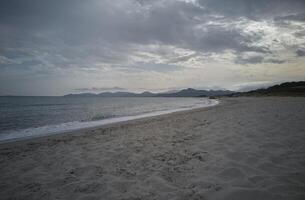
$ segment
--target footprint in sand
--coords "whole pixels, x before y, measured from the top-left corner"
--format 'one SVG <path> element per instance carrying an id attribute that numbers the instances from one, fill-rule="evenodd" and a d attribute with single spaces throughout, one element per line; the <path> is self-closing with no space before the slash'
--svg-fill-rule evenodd
<path id="1" fill-rule="evenodd" d="M 202 162 L 205 162 L 206 161 L 208 156 L 208 152 L 195 152 L 193 153 L 192 153 L 191 157 L 198 160 Z"/>

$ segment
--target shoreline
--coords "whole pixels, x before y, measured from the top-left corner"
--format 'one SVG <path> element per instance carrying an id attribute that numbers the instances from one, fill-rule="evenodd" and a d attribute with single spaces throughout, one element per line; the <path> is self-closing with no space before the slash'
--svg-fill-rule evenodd
<path id="1" fill-rule="evenodd" d="M 113 124 L 106 126 L 10 143 L 0 144 L 0 196 L 4 199 L 80 199 L 112 199 L 116 200 L 129 199 L 171 199 L 242 200 L 246 199 L 257 200 L 291 200 L 305 198 L 305 155 L 305 125 L 304 121 L 305 109 L 305 98 L 282 97 L 247 98 L 223 98 L 218 106 L 208 107 L 189 111 L 185 111 Z"/>
<path id="2" fill-rule="evenodd" d="M 50 125 L 34 128 L 29 128 L 21 130 L 8 132 L 9 133 L 3 133 L 0 138 L 0 144 L 24 140 L 27 140 L 42 137 L 49 137 L 47 136 L 62 134 L 77 131 L 105 126 L 113 124 L 135 120 L 144 118 L 155 117 L 168 114 L 180 112 L 187 111 L 209 107 L 217 106 L 220 102 L 218 100 L 210 99 L 207 100 L 211 103 L 208 105 L 201 105 L 192 107 L 180 108 L 168 110 L 163 110 L 144 113 L 136 115 L 131 115 L 119 117 L 110 118 L 101 120 L 82 122 L 74 121 L 76 122 L 69 122 L 60 124 Z"/>
<path id="3" fill-rule="evenodd" d="M 209 100 L 214 102 L 209 105 L 201 106 L 196 107 L 184 108 L 169 110 L 159 111 L 146 113 L 138 115 L 130 116 L 126 116 L 115 118 L 111 118 L 102 120 L 94 121 L 90 121 L 89 124 L 93 124 L 86 127 L 73 128 L 71 129 L 52 132 L 44 134 L 39 134 L 31 136 L 15 138 L 13 139 L 0 140 L 0 146 L 6 144 L 28 141 L 52 137 L 55 136 L 61 137 L 59 136 L 67 134 L 72 134 L 104 128 L 116 126 L 127 123 L 135 121 L 147 119 L 156 118 L 160 116 L 165 116 L 169 115 L 182 113 L 187 112 L 191 112 L 208 108 L 211 108 L 222 104 L 224 103 L 219 100 L 209 99 Z M 29 129 L 23 129 L 25 130 L 20 130 L 23 132 Z M 38 127 L 38 129 L 42 128 L 44 127 Z M 32 129 L 36 129 L 34 128 L 29 128 Z M 85 123 L 87 122 L 82 122 Z"/>

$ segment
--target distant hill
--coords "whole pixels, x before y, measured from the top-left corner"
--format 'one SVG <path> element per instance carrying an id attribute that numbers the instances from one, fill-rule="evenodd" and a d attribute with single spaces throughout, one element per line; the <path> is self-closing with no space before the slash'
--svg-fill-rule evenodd
<path id="1" fill-rule="evenodd" d="M 77 96 L 84 97 L 93 97 L 98 96 L 96 94 L 92 93 L 82 93 L 80 94 L 68 94 L 63 96 L 66 97 L 79 97 Z"/>
<path id="2" fill-rule="evenodd" d="M 151 97 L 155 95 L 154 93 L 148 92 L 139 93 L 123 92 L 104 92 L 102 93 L 96 94 L 92 93 L 88 93 L 70 94 L 63 96 L 65 97 Z"/>
<path id="3" fill-rule="evenodd" d="M 234 93 L 232 91 L 222 90 L 198 90 L 190 88 L 187 89 L 184 89 L 180 91 L 172 93 L 164 93 L 156 94 L 156 96 L 165 97 L 207 97 L 219 95 L 226 95 Z"/>
<path id="4" fill-rule="evenodd" d="M 152 93 L 147 91 L 142 93 L 121 92 L 105 92 L 97 94 L 91 93 L 70 94 L 63 96 L 66 97 L 207 97 L 219 95 L 226 95 L 234 93 L 232 91 L 224 90 L 198 90 L 190 88 L 186 89 L 185 89 L 178 91 L 171 92 L 157 93 Z"/>
<path id="5" fill-rule="evenodd" d="M 233 96 L 231 97 L 242 96 L 305 96 L 305 81 L 301 81 L 299 82 L 286 82 L 281 84 L 275 85 L 265 89 L 261 89 L 253 90 L 248 92 L 244 92 L 234 93 L 226 96 Z"/>

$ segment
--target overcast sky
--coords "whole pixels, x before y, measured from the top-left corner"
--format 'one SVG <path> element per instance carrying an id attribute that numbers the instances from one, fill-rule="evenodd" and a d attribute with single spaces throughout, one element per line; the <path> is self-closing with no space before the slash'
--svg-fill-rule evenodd
<path id="1" fill-rule="evenodd" d="M 0 95 L 60 95 L 68 93 L 111 91 L 121 90 L 130 91 L 163 91 L 191 87 L 205 89 L 214 89 L 223 88 L 235 90 L 259 87 L 285 81 L 305 80 L 305 0 L 134 0 L 0 0 Z"/>

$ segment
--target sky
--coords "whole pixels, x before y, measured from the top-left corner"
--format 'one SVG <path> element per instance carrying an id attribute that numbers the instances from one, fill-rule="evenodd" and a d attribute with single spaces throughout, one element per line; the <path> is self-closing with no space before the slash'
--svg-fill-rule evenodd
<path id="1" fill-rule="evenodd" d="M 69 93 L 115 91 L 134 91 L 138 92 L 147 90 L 156 92 L 186 88 L 213 89 L 248 90 L 287 81 L 298 81 L 305 80 L 305 0 L 135 0 L 0 0 L 0 95 L 61 95 Z"/>

